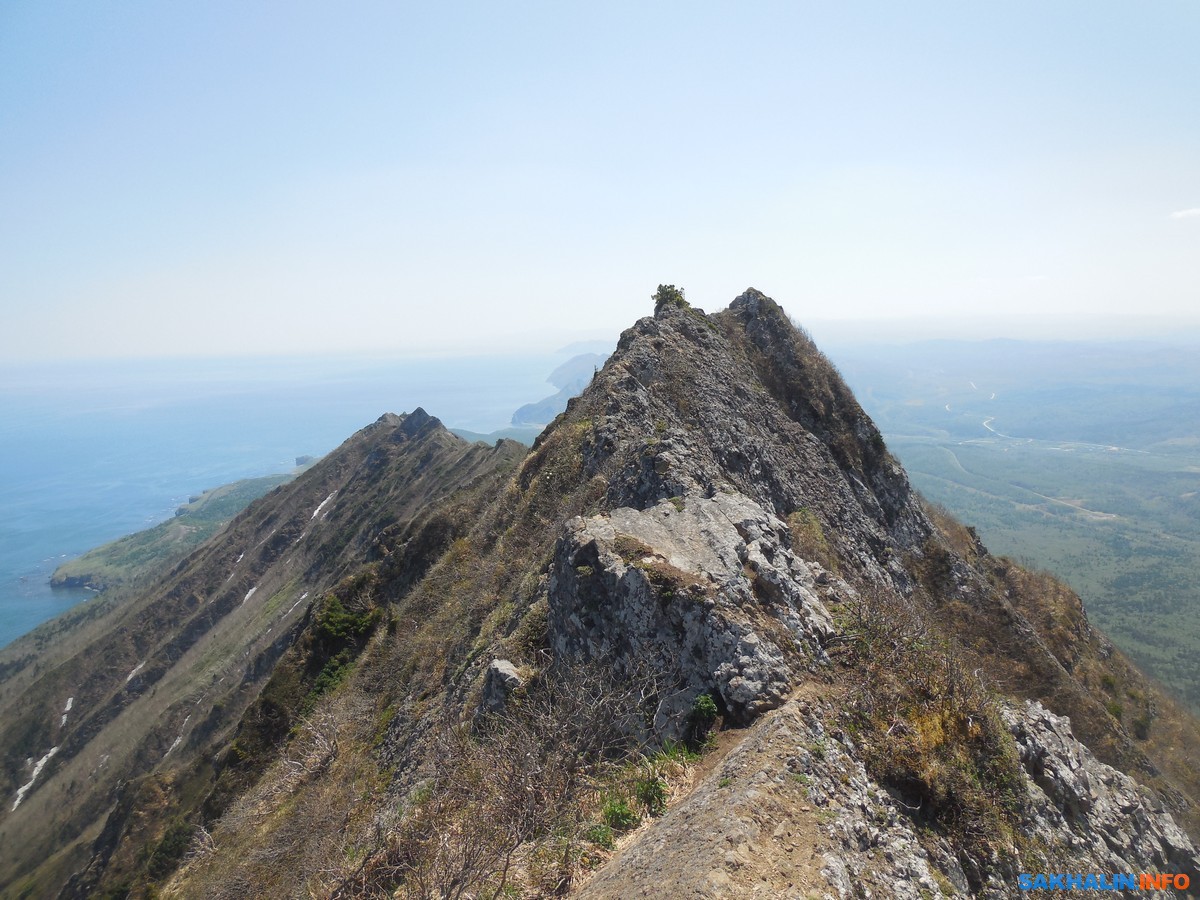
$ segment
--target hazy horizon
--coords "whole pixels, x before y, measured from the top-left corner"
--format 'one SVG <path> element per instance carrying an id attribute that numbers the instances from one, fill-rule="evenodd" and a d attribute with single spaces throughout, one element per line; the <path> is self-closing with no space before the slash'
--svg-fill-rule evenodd
<path id="1" fill-rule="evenodd" d="M 1200 7 L 1190 4 L 1011 3 L 996 7 L 947 3 L 725 6 L 707 3 L 421 7 L 371 2 L 344 8 L 216 2 L 193 7 L 136 2 L 119 6 L 15 2 L 0 13 L 0 360 L 98 357 L 470 353 L 497 346 L 543 349 L 582 337 L 612 336 L 649 311 L 649 295 L 660 281 L 682 285 L 700 308 L 718 309 L 751 284 L 776 298 L 819 338 L 824 318 L 871 324 L 1007 315 L 1071 332 L 1112 316 L 1191 317 L 1200 291 L 1200 119 Z"/>
<path id="2" fill-rule="evenodd" d="M 67 357 L 0 357 L 0 372 L 59 371 L 103 365 L 174 363 L 212 366 L 217 377 L 228 377 L 219 367 L 253 363 L 260 375 L 273 365 L 280 377 L 338 366 L 369 366 L 382 363 L 423 360 L 466 360 L 564 357 L 586 352 L 611 352 L 623 330 L 634 325 L 636 318 L 606 335 L 597 330 L 526 335 L 509 343 L 493 341 L 440 345 L 432 339 L 422 347 L 331 350 L 313 353 L 288 347 L 264 346 L 253 351 L 203 352 L 205 348 L 121 355 L 77 353 Z M 852 318 L 797 317 L 784 300 L 781 304 L 795 324 L 807 331 L 819 345 L 852 346 L 863 344 L 914 344 L 932 340 L 973 342 L 999 340 L 1042 342 L 1113 342 L 1144 341 L 1178 345 L 1200 344 L 1200 316 L 1073 316 L 1069 315 L 946 317 L 929 316 Z M 639 318 L 652 313 L 649 300 Z M 728 303 L 704 311 L 708 313 L 725 308 Z"/>

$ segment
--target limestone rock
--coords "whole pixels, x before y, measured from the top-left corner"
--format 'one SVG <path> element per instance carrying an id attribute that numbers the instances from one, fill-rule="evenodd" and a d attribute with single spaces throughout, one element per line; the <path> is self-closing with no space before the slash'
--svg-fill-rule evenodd
<path id="1" fill-rule="evenodd" d="M 560 657 L 610 661 L 619 671 L 631 673 L 641 666 L 675 675 L 679 690 L 664 702 L 655 725 L 666 734 L 680 734 L 694 696 L 711 690 L 733 722 L 746 722 L 781 703 L 795 684 L 797 673 L 827 661 L 824 645 L 835 629 L 808 564 L 789 550 L 786 525 L 744 494 L 720 493 L 711 498 L 661 503 L 649 509 L 618 508 L 607 514 L 569 521 L 556 549 L 550 581 L 549 620 L 552 648 Z"/>
<path id="2" fill-rule="evenodd" d="M 1151 864 L 1164 872 L 1189 873 L 1193 884 L 1200 883 L 1200 852 L 1159 801 L 1127 775 L 1097 760 L 1088 748 L 1074 737 L 1068 718 L 1053 714 L 1037 702 L 1028 702 L 1021 708 L 1011 708 L 1005 712 L 1006 722 L 1017 743 L 1020 759 L 1029 777 L 1034 827 L 1046 843 L 1073 844 L 1075 853 L 1092 863 L 1094 871 L 1136 872 Z"/>

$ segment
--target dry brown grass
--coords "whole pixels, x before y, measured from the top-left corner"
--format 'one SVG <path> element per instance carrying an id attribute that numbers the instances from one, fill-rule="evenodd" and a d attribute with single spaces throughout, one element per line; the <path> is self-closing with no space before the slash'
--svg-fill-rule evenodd
<path id="1" fill-rule="evenodd" d="M 979 674 L 967 668 L 958 649 L 935 631 L 921 609 L 881 588 L 843 606 L 841 615 L 844 637 L 839 656 L 849 668 L 852 726 L 862 744 L 864 762 L 874 778 L 891 788 L 916 818 L 951 846 L 976 890 L 985 882 L 989 865 L 1018 853 L 1020 809 L 1026 797 L 1019 760 L 1011 737 L 1000 716 L 996 698 Z"/>

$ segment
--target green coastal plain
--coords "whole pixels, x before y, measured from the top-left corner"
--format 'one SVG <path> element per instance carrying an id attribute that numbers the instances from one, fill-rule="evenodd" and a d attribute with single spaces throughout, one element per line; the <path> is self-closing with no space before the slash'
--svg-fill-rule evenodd
<path id="1" fill-rule="evenodd" d="M 208 490 L 178 508 L 172 518 L 152 527 L 100 546 L 58 567 L 51 578 L 52 586 L 68 586 L 87 587 L 98 591 L 135 582 L 168 568 L 184 558 L 255 500 L 295 477 L 294 473 L 245 479 Z"/>

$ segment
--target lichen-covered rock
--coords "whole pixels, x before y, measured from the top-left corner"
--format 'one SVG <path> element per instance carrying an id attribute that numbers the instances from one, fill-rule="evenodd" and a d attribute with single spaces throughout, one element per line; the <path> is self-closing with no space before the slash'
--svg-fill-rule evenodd
<path id="1" fill-rule="evenodd" d="M 731 721 L 744 722 L 780 704 L 795 684 L 797 673 L 827 661 L 824 645 L 834 631 L 832 620 L 819 596 L 810 566 L 788 549 L 789 535 L 785 524 L 746 496 L 720 492 L 711 498 L 661 503 L 647 510 L 621 508 L 604 515 L 570 520 L 556 550 L 550 581 L 549 623 L 552 648 L 561 657 L 607 661 L 628 674 L 644 668 L 671 675 L 675 691 L 664 700 L 655 725 L 666 734 L 681 734 L 693 698 L 704 690 L 714 693 Z"/>

